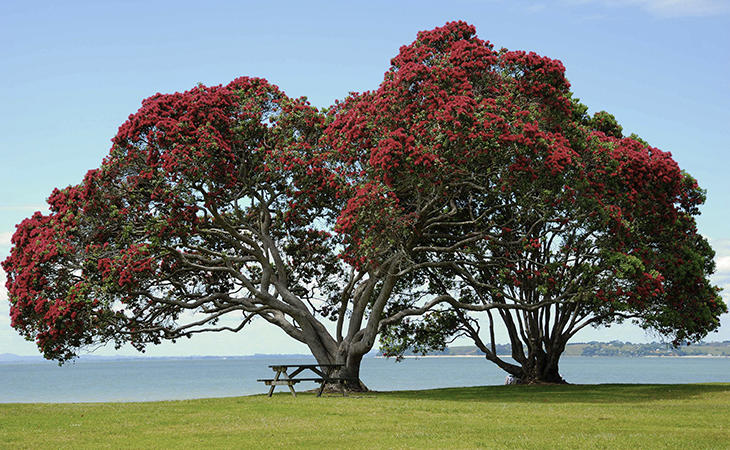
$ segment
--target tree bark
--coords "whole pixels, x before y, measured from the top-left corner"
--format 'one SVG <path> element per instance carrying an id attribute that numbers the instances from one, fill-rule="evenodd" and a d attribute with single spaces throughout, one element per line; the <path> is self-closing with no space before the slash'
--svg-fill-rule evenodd
<path id="1" fill-rule="evenodd" d="M 331 339 L 331 337 L 312 334 L 306 334 L 305 340 L 312 354 L 319 364 L 344 364 L 344 367 L 332 373 L 331 376 L 346 379 L 342 382 L 328 383 L 325 387 L 325 391 L 330 392 L 339 392 L 342 387 L 348 392 L 365 392 L 369 390 L 360 378 L 360 367 L 364 354 L 354 351 L 353 347 L 348 342 L 344 341 L 337 345 L 326 345 L 321 341 Z M 334 341 L 328 343 L 334 344 Z"/>
<path id="2" fill-rule="evenodd" d="M 514 374 L 519 378 L 521 383 L 526 384 L 554 383 L 557 384 L 568 384 L 562 377 L 559 372 L 559 360 L 562 350 L 555 348 L 549 348 L 547 352 L 539 348 L 530 352 L 521 368 L 520 374 Z"/>
<path id="3" fill-rule="evenodd" d="M 346 365 L 336 374 L 340 378 L 346 379 L 343 383 L 346 391 L 353 392 L 367 392 L 368 390 L 367 386 L 360 380 L 360 366 L 364 355 L 359 354 L 352 352 L 348 352 L 342 362 Z"/>

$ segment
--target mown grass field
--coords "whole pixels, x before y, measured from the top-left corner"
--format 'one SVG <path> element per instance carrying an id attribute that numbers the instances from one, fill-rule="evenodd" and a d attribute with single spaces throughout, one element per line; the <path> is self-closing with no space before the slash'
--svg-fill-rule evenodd
<path id="1" fill-rule="evenodd" d="M 311 394 L 301 394 L 295 399 L 288 393 L 275 394 L 273 398 L 262 396 L 142 403 L 40 404 L 0 404 L 0 447 L 7 448 L 222 448 L 316 447 L 321 448 L 561 448 L 730 448 L 730 384 L 695 384 L 691 385 L 579 385 L 557 386 L 496 386 L 363 394 L 345 397 L 334 395 L 317 398 Z"/>

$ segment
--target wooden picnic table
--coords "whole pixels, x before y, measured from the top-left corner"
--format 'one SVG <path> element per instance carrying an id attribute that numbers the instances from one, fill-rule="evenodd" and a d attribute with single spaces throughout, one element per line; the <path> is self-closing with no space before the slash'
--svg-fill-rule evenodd
<path id="1" fill-rule="evenodd" d="M 325 385 L 332 382 L 339 382 L 344 396 L 344 386 L 342 386 L 343 378 L 333 377 L 330 375 L 345 364 L 288 364 L 286 365 L 268 365 L 275 373 L 274 379 L 258 379 L 257 381 L 266 383 L 264 384 L 271 387 L 270 388 L 267 396 L 271 397 L 276 386 L 288 386 L 293 396 L 297 396 L 293 385 L 303 381 L 310 381 L 320 383 L 320 388 L 317 394 L 318 397 L 322 395 Z M 308 378 L 295 378 L 301 373 L 306 370 L 313 372 L 318 377 Z M 290 369 L 294 369 L 291 373 L 287 373 Z M 283 374 L 284 378 L 280 378 Z"/>

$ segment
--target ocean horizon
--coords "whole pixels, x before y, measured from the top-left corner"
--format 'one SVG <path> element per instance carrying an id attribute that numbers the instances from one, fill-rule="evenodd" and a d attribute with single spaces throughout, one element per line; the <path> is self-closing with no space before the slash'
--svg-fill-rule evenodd
<path id="1" fill-rule="evenodd" d="M 114 359 L 82 359 L 60 366 L 50 361 L 5 361 L 0 364 L 0 403 L 138 402 L 238 396 L 264 394 L 268 388 L 255 380 L 274 375 L 267 365 L 274 364 L 313 362 L 312 356 L 302 355 L 248 355 L 244 356 L 196 357 L 125 357 Z M 660 384 L 730 382 L 730 357 L 606 357 L 564 356 L 561 360 L 560 373 L 571 384 Z M 360 378 L 373 391 L 410 390 L 504 384 L 506 373 L 482 357 L 432 355 L 427 357 L 407 358 L 399 362 L 374 355 L 363 359 Z M 313 383 L 299 383 L 296 390 L 307 390 L 317 386 Z"/>

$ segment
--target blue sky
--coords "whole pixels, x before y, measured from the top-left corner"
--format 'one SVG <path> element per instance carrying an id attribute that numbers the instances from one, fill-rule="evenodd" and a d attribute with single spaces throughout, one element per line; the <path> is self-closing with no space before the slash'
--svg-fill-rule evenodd
<path id="1" fill-rule="evenodd" d="M 574 93 L 593 111 L 606 110 L 615 115 L 627 133 L 635 132 L 655 146 L 672 153 L 682 168 L 696 177 L 709 194 L 699 222 L 700 231 L 710 239 L 717 252 L 718 271 L 713 281 L 726 289 L 723 297 L 730 302 L 730 151 L 730 2 L 723 0 L 610 0 L 501 1 L 497 0 L 317 2 L 74 1 L 56 2 L 5 0 L 0 4 L 0 260 L 7 256 L 14 225 L 43 206 L 53 187 L 78 183 L 87 170 L 98 166 L 119 126 L 150 94 L 187 90 L 199 83 L 222 84 L 242 75 L 265 77 L 293 97 L 306 95 L 315 106 L 325 107 L 350 92 L 376 88 L 399 46 L 412 42 L 417 32 L 460 19 L 475 25 L 479 36 L 500 47 L 533 51 L 563 61 Z M 212 335 L 151 349 L 150 354 L 163 355 L 304 352 L 304 348 L 262 323 L 236 335 Z M 36 354 L 34 344 L 23 341 L 9 326 L 7 293 L 0 287 L 0 353 Z M 652 340 L 656 338 L 632 326 L 583 332 L 576 340 Z M 725 315 L 720 333 L 709 335 L 708 340 L 730 340 L 730 318 Z M 114 353 L 106 347 L 98 353 Z"/>

